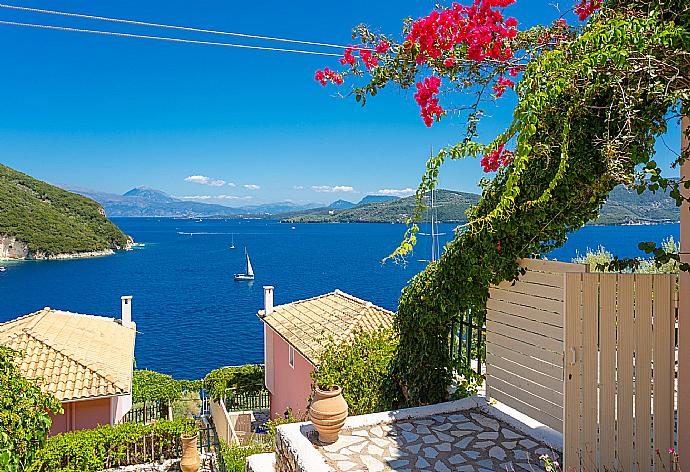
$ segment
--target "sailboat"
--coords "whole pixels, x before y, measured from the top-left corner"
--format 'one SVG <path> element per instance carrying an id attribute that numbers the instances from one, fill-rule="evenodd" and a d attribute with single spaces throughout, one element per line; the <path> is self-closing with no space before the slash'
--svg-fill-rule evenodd
<path id="1" fill-rule="evenodd" d="M 230 249 L 235 249 L 234 240 L 234 234 L 232 234 L 232 239 L 231 244 L 229 248 Z"/>
<path id="2" fill-rule="evenodd" d="M 254 274 L 250 260 L 250 259 L 245 247 L 246 265 L 246 273 L 234 274 L 234 281 L 247 281 L 254 280 Z"/>

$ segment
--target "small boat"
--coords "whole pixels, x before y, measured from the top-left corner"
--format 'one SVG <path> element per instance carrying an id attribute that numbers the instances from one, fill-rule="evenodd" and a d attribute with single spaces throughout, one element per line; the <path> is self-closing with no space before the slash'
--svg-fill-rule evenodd
<path id="1" fill-rule="evenodd" d="M 5 272 L 6 270 L 7 269 L 3 266 L 0 266 L 0 272 Z"/>
<path id="2" fill-rule="evenodd" d="M 254 280 L 254 274 L 250 260 L 250 259 L 245 247 L 246 265 L 246 273 L 234 274 L 234 281 L 247 281 Z"/>
<path id="3" fill-rule="evenodd" d="M 230 246 L 229 249 L 235 249 L 234 240 L 234 233 L 232 236 L 232 241 Z"/>

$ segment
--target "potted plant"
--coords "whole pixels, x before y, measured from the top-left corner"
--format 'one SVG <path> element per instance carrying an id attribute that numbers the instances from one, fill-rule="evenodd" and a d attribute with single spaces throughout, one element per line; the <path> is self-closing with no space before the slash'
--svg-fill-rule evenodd
<path id="1" fill-rule="evenodd" d="M 326 444 L 330 444 L 337 441 L 339 433 L 343 426 L 348 415 L 348 406 L 342 394 L 342 390 L 338 385 L 324 384 L 316 384 L 315 387 L 313 400 L 309 408 L 309 417 L 318 432 L 320 442 Z"/>
<path id="2" fill-rule="evenodd" d="M 194 421 L 190 420 L 185 423 L 180 437 L 182 452 L 180 464 L 180 469 L 184 472 L 198 472 L 201 462 L 197 447 L 198 435 L 198 429 Z"/>

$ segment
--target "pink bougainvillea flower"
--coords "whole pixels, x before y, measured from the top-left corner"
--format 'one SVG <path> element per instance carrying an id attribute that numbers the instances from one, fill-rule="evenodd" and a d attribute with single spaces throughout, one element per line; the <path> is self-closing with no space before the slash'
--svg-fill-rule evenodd
<path id="1" fill-rule="evenodd" d="M 513 160 L 514 154 L 510 151 L 504 149 L 503 143 L 499 148 L 484 156 L 481 161 L 484 172 L 496 172 L 499 168 L 507 166 Z"/>
<path id="2" fill-rule="evenodd" d="M 443 108 L 439 104 L 439 99 L 435 97 L 439 92 L 439 88 L 441 83 L 441 79 L 435 76 L 431 76 L 416 84 L 417 92 L 414 97 L 421 109 L 420 115 L 427 127 L 431 127 L 435 119 L 440 118 L 444 112 Z"/>
<path id="3" fill-rule="evenodd" d="M 360 51 L 360 56 L 366 68 L 369 70 L 378 65 L 378 59 L 372 54 L 371 50 L 365 49 Z"/>
<path id="4" fill-rule="evenodd" d="M 501 97 L 507 88 L 513 88 L 515 84 L 511 79 L 500 76 L 497 82 L 493 87 L 494 92 L 497 97 Z"/>
<path id="5" fill-rule="evenodd" d="M 580 0 L 580 2 L 576 5 L 574 9 L 574 13 L 577 14 L 580 21 L 584 21 L 596 11 L 600 9 L 602 5 L 602 0 Z"/>
<path id="6" fill-rule="evenodd" d="M 456 64 L 456 59 L 453 57 L 449 57 L 444 60 L 443 65 L 446 67 L 451 67 Z"/>
<path id="7" fill-rule="evenodd" d="M 386 53 L 389 49 L 389 43 L 386 41 L 381 41 L 376 47 L 375 52 L 376 50 L 376 53 L 382 54 Z"/>
<path id="8" fill-rule="evenodd" d="M 355 48 L 349 47 L 345 49 L 345 50 L 343 58 L 340 59 L 340 63 L 343 65 L 354 65 L 357 61 L 356 57 L 353 54 Z"/>

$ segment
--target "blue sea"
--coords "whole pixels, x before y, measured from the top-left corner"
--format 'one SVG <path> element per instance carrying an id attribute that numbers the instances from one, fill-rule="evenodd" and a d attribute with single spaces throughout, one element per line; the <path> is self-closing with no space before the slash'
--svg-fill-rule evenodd
<path id="1" fill-rule="evenodd" d="M 285 224 L 262 220 L 184 220 L 157 218 L 112 218 L 117 225 L 145 246 L 111 256 L 78 260 L 4 263 L 7 270 L 0 273 L 0 322 L 33 312 L 46 306 L 76 312 L 120 317 L 120 295 L 133 295 L 133 320 L 137 323 L 136 362 L 138 368 L 147 368 L 167 373 L 179 378 L 200 378 L 216 367 L 263 361 L 262 326 L 256 314 L 263 304 L 263 285 L 275 285 L 275 304 L 281 304 L 339 289 L 392 310 L 396 310 L 400 292 L 412 276 L 421 271 L 432 253 L 429 238 L 421 237 L 414 256 L 410 257 L 407 264 L 381 263 L 382 259 L 396 247 L 406 228 L 401 224 Z M 661 241 L 671 235 L 678 241 L 679 224 L 646 226 L 610 226 L 586 227 L 571 235 L 565 246 L 553 252 L 550 257 L 569 262 L 578 252 L 601 245 L 622 258 L 643 255 L 637 248 L 638 241 Z M 232 274 L 244 271 L 244 248 L 249 252 L 256 276 L 253 282 L 234 282 Z M 440 225 L 441 241 L 452 238 L 453 225 Z M 228 249 L 233 239 L 236 249 Z"/>

